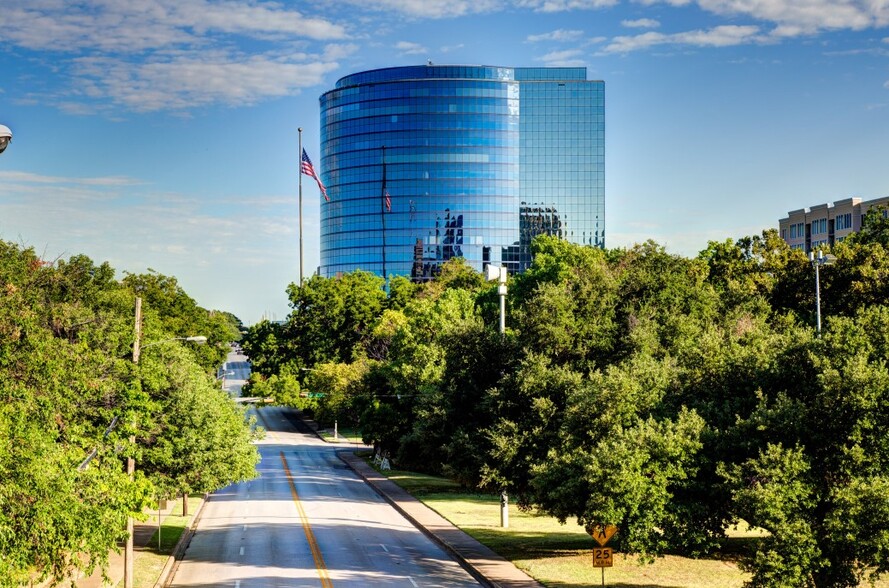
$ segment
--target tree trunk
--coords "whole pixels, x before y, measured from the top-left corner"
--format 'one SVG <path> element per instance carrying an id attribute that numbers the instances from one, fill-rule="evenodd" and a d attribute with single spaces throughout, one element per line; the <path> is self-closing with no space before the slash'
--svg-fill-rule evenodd
<path id="1" fill-rule="evenodd" d="M 188 493 L 183 491 L 182 496 L 182 516 L 184 517 L 188 516 Z"/>

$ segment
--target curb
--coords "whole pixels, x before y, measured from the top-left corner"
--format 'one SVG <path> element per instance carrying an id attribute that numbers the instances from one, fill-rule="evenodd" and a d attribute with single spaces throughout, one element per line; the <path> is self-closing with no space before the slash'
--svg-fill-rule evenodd
<path id="1" fill-rule="evenodd" d="M 498 588 L 499 585 L 491 582 L 479 572 L 457 551 L 450 545 L 442 540 L 424 526 L 410 514 L 394 499 L 387 494 L 362 472 L 355 468 L 348 458 L 342 455 L 350 450 L 337 451 L 337 456 L 360 477 L 381 497 L 413 525 L 456 560 L 460 566 L 482 585 L 488 588 Z M 362 459 L 353 454 L 354 459 Z"/>
<path id="2" fill-rule="evenodd" d="M 191 519 L 188 526 L 183 532 L 163 568 L 160 575 L 154 585 L 154 588 L 166 588 L 175 572 L 191 540 L 194 535 L 205 505 L 210 499 L 209 495 L 205 495 Z"/>
<path id="3" fill-rule="evenodd" d="M 337 456 L 394 508 L 411 523 L 456 560 L 474 579 L 487 588 L 544 588 L 541 584 L 516 567 L 512 563 L 471 537 L 439 515 L 413 496 L 406 495 L 406 499 L 440 519 L 447 528 L 443 531 L 436 532 L 420 521 L 401 504 L 398 499 L 394 498 L 378 485 L 377 480 L 366 475 L 362 466 L 366 467 L 382 481 L 395 484 L 368 466 L 351 449 L 337 450 Z M 470 549 L 462 549 L 444 538 L 438 533 L 450 535 Z M 476 562 L 480 560 L 492 573 L 485 573 Z"/>
<path id="4" fill-rule="evenodd" d="M 370 447 L 359 442 L 355 442 L 344 439 L 338 439 L 330 440 L 321 435 L 321 429 L 316 421 L 305 416 L 301 411 L 297 411 L 297 418 L 302 421 L 317 438 L 328 444 L 335 446 L 342 446 L 344 450 L 348 450 L 351 446 L 352 449 L 360 449 Z"/>

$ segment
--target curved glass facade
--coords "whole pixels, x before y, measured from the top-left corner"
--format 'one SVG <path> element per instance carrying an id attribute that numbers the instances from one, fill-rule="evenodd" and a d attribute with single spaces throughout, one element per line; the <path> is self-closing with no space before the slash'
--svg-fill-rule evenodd
<path id="1" fill-rule="evenodd" d="M 515 273 L 530 264 L 529 241 L 540 232 L 551 233 L 576 243 L 604 246 L 604 82 L 586 80 L 586 68 L 516 68 L 430 65 L 382 69 L 353 74 L 338 80 L 335 89 L 321 95 L 321 171 L 331 201 L 321 203 L 321 276 L 331 276 L 361 268 L 384 276 L 405 275 L 420 280 L 434 276 L 442 263 L 453 257 L 464 257 L 480 271 L 485 263 L 506 264 Z"/>

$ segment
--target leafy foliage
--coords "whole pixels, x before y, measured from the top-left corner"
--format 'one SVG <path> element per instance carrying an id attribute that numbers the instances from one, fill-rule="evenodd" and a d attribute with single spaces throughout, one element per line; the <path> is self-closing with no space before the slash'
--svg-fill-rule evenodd
<path id="1" fill-rule="evenodd" d="M 487 491 L 507 490 L 522 505 L 586 525 L 609 522 L 621 528 L 614 542 L 623 550 L 654 558 L 669 548 L 700 555 L 725 544 L 725 529 L 742 519 L 767 531 L 745 565 L 751 572 L 751 586 L 847 587 L 889 571 L 889 331 L 889 224 L 875 211 L 866 220 L 866 230 L 833 248 L 837 264 L 820 269 L 823 335 L 815 336 L 814 272 L 808 258 L 784 244 L 776 232 L 712 243 L 693 260 L 673 255 L 652 241 L 626 249 L 600 250 L 539 236 L 532 245 L 536 259 L 528 271 L 509 280 L 507 334 L 497 333 L 497 292 L 463 262 L 451 260 L 435 282 L 421 285 L 393 279 L 387 299 L 380 282 L 360 273 L 331 280 L 320 278 L 290 292 L 294 310 L 285 328 L 256 327 L 247 338 L 252 359 L 273 377 L 298 367 L 319 368 L 331 397 L 318 399 L 317 412 L 326 418 L 353 419 L 366 438 L 404 467 L 441 474 Z"/>
<path id="2" fill-rule="evenodd" d="M 143 284 L 146 298 L 143 341 L 162 341 L 182 333 L 205 334 L 217 343 L 229 340 L 231 317 L 216 321 L 175 286 L 175 281 L 152 274 L 143 283 L 133 278 L 118 283 L 109 264 L 96 265 L 84 255 L 46 264 L 31 250 L 0 241 L 0 586 L 17 586 L 49 578 L 61 579 L 82 566 L 87 572 L 107 567 L 109 553 L 125 535 L 126 518 L 139 515 L 152 497 L 169 483 L 179 490 L 209 490 L 249 474 L 245 465 L 256 462 L 248 427 L 229 399 L 203 395 L 216 387 L 208 372 L 225 347 L 212 344 L 202 352 L 184 348 L 175 341 L 149 348 L 143 364 L 132 363 L 134 293 L 128 287 Z M 122 466 L 128 456 L 144 459 L 153 441 L 164 446 L 165 461 L 142 462 L 131 480 Z M 168 294 L 170 315 L 162 315 L 152 304 L 163 299 L 159 292 Z M 156 364 L 153 351 L 168 351 L 164 364 Z M 199 413 L 215 413 L 216 429 Z M 204 432 L 209 435 L 199 440 L 188 440 Z M 137 444 L 128 443 L 131 435 L 137 436 Z"/>

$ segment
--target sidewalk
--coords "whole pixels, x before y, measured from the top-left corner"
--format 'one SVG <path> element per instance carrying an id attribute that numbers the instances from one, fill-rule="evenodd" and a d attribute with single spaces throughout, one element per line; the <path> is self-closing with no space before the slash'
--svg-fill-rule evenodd
<path id="1" fill-rule="evenodd" d="M 520 570 L 516 566 L 456 527 L 396 484 L 375 470 L 349 450 L 338 451 L 339 457 L 412 523 L 440 545 L 454 557 L 483 585 L 498 588 L 543 588 L 541 584 Z"/>
<path id="2" fill-rule="evenodd" d="M 97 572 L 90 576 L 81 578 L 76 582 L 76 588 L 103 588 L 107 586 L 122 586 L 124 577 L 124 561 L 123 544 L 120 553 L 113 552 L 109 553 L 109 566 L 107 572 L 111 582 L 103 584 L 101 572 Z M 149 544 L 157 531 L 158 517 L 158 511 L 154 510 L 146 521 L 134 521 L 133 543 L 134 547 L 134 566 L 138 562 L 142 552 L 149 548 Z M 160 511 L 162 521 L 176 509 L 181 509 L 181 502 L 174 500 L 170 500 L 166 508 Z M 204 502 L 190 512 L 190 520 L 194 521 Z M 178 543 L 165 567 L 164 572 L 170 567 L 170 563 L 178 549 Z M 189 535 L 190 523 L 180 538 L 180 543 Z M 155 538 L 155 550 L 157 539 Z M 139 586 L 135 588 L 144 588 Z"/>

